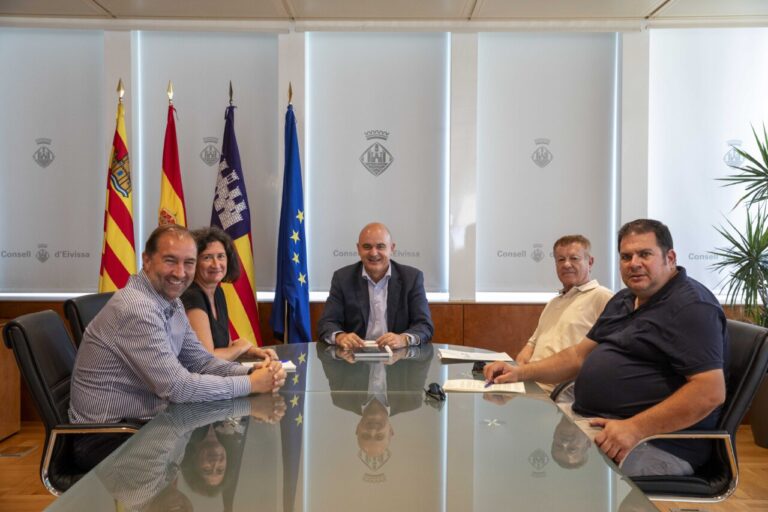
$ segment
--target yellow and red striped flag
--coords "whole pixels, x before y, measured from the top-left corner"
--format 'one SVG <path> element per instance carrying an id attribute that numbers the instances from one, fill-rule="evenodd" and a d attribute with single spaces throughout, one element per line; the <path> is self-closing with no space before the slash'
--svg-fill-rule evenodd
<path id="1" fill-rule="evenodd" d="M 124 116 L 124 106 L 121 98 L 118 104 L 115 130 L 109 164 L 107 180 L 104 222 L 104 233 L 99 281 L 99 292 L 115 291 L 125 286 L 130 275 L 136 273 L 136 259 L 133 224 L 132 195 L 132 186 Z M 122 82 L 117 89 L 122 90 Z"/>
<path id="2" fill-rule="evenodd" d="M 162 161 L 162 167 L 159 214 L 159 225 L 174 224 L 186 227 L 186 218 L 184 196 L 181 178 L 175 122 L 175 107 L 169 103 Z"/>
<path id="3" fill-rule="evenodd" d="M 228 233 L 233 240 L 240 260 L 240 266 L 243 271 L 238 279 L 232 283 L 222 283 L 230 319 L 230 334 L 232 339 L 245 338 L 258 345 L 262 345 L 262 337 L 260 331 L 258 309 L 256 300 L 250 216 L 248 201 L 234 128 L 234 105 L 226 108 L 225 119 L 225 127 L 218 175 L 212 210 L 211 225 L 218 226 Z"/>

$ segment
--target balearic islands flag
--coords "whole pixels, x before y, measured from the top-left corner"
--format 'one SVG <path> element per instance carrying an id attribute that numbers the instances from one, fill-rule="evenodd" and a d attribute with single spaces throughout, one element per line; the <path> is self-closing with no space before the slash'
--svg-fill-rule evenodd
<path id="1" fill-rule="evenodd" d="M 275 290 L 275 295 L 270 323 L 276 336 L 287 343 L 312 341 L 311 336 L 309 306 L 309 287 L 306 251 L 306 241 L 304 223 L 305 219 L 300 157 L 297 136 L 296 121 L 292 105 L 288 104 L 285 125 L 285 163 L 280 221 L 278 232 L 277 272 Z"/>
<path id="2" fill-rule="evenodd" d="M 173 105 L 169 103 L 162 161 L 161 185 L 159 213 L 159 225 L 174 224 L 186 227 L 186 218 L 184 196 L 182 184 L 174 115 L 176 110 Z"/>
<path id="3" fill-rule="evenodd" d="M 230 334 L 233 339 L 244 338 L 258 345 L 262 344 L 257 304 L 255 294 L 255 287 L 250 213 L 237 143 L 234 128 L 234 106 L 228 106 L 225 113 L 225 126 L 218 175 L 213 203 L 211 225 L 220 227 L 229 234 L 233 241 L 240 261 L 242 272 L 239 278 L 234 283 L 221 283 L 225 295 L 230 322 Z"/>
<path id="4" fill-rule="evenodd" d="M 136 259 L 133 224 L 132 195 L 132 185 L 124 116 L 124 106 L 121 99 L 118 104 L 115 130 L 107 177 L 103 243 L 99 281 L 99 292 L 115 291 L 125 286 L 130 275 L 136 273 Z"/>

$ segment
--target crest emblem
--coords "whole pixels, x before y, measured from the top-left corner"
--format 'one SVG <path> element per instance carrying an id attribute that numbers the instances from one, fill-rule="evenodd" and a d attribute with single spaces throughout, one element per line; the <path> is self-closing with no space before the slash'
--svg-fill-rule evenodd
<path id="1" fill-rule="evenodd" d="M 49 259 L 50 255 L 47 249 L 47 244 L 38 244 L 38 249 L 35 254 L 37 259 L 42 263 L 46 262 Z"/>
<path id="2" fill-rule="evenodd" d="M 535 164 L 541 168 L 546 167 L 553 159 L 553 155 L 548 146 L 550 142 L 550 139 L 544 138 L 536 138 L 534 141 L 537 146 L 532 155 L 531 158 Z"/>
<path id="3" fill-rule="evenodd" d="M 743 164 L 744 160 L 741 154 L 739 154 L 736 148 L 740 148 L 743 141 L 736 139 L 726 141 L 727 146 L 730 148 L 725 154 L 723 158 L 724 163 L 730 167 L 739 167 Z"/>
<path id="4" fill-rule="evenodd" d="M 360 155 L 360 160 L 363 166 L 374 176 L 378 176 L 384 172 L 393 162 L 393 156 L 382 143 L 375 141 Z M 372 130 L 364 132 L 367 140 L 379 139 L 384 141 L 388 140 L 389 132 L 382 130 Z"/>
<path id="5" fill-rule="evenodd" d="M 203 140 L 205 145 L 200 154 L 201 160 L 209 166 L 212 166 L 218 163 L 220 159 L 220 153 L 216 145 L 218 142 L 218 137 L 204 137 Z"/>
<path id="6" fill-rule="evenodd" d="M 545 468 L 549 461 L 549 456 L 540 448 L 538 448 L 529 455 L 528 460 L 529 464 L 532 466 L 533 470 L 532 476 L 541 477 L 545 475 Z"/>
<path id="7" fill-rule="evenodd" d="M 542 244 L 534 244 L 533 249 L 531 256 L 532 259 L 537 263 L 541 262 L 544 259 L 545 255 Z"/>
<path id="8" fill-rule="evenodd" d="M 52 163 L 56 156 L 50 148 L 51 139 L 47 138 L 38 138 L 34 141 L 38 144 L 37 150 L 33 154 L 33 160 L 42 168 L 46 168 Z"/>
<path id="9" fill-rule="evenodd" d="M 110 167 L 109 179 L 114 189 L 124 197 L 128 197 L 132 190 L 129 166 L 129 160 L 127 152 L 122 158 L 117 157 L 117 153 L 115 150 L 113 157 L 112 163 Z"/>
<path id="10" fill-rule="evenodd" d="M 176 219 L 175 215 L 166 208 L 162 208 L 159 213 L 159 225 L 162 226 L 172 224 L 176 224 Z"/>

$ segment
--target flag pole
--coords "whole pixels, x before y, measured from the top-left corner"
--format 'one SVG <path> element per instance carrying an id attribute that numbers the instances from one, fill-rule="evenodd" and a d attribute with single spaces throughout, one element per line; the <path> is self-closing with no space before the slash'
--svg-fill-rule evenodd
<path id="1" fill-rule="evenodd" d="M 284 322 L 283 327 L 284 331 L 283 336 L 283 343 L 289 343 L 289 334 L 288 311 L 289 307 L 288 300 L 284 298 Z M 288 95 L 288 104 L 291 105 L 292 101 L 292 84 L 289 80 Z"/>
<path id="2" fill-rule="evenodd" d="M 288 314 L 288 309 L 289 307 L 287 298 L 284 301 L 284 322 L 283 327 L 284 331 L 283 336 L 283 344 L 289 343 L 289 339 Z"/>
<path id="3" fill-rule="evenodd" d="M 121 78 L 119 78 L 119 80 L 116 91 L 118 94 L 118 100 L 119 104 L 122 104 L 125 91 Z"/>

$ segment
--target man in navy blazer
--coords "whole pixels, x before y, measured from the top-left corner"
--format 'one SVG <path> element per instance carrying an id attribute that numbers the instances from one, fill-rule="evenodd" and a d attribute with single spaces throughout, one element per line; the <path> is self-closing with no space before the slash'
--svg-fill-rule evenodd
<path id="1" fill-rule="evenodd" d="M 363 340 L 376 340 L 379 346 L 387 345 L 394 349 L 429 342 L 434 330 L 423 284 L 423 273 L 416 268 L 396 263 L 390 259 L 395 247 L 388 228 L 379 222 L 365 225 L 360 234 L 357 247 L 361 262 L 341 268 L 333 274 L 330 293 L 318 325 L 318 336 L 320 340 L 349 349 L 363 345 Z"/>

